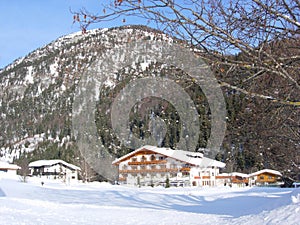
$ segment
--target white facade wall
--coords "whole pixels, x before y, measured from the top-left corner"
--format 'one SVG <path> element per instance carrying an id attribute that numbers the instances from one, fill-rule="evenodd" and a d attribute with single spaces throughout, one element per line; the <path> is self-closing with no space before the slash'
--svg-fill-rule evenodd
<path id="1" fill-rule="evenodd" d="M 191 182 L 191 186 L 219 186 L 219 184 L 217 181 L 216 176 L 220 175 L 219 174 L 219 168 L 215 167 L 209 167 L 205 168 L 197 167 L 193 167 L 190 172 Z"/>
<path id="2" fill-rule="evenodd" d="M 61 179 L 68 183 L 72 181 L 78 181 L 78 171 L 76 170 L 72 170 L 65 166 L 61 164 L 54 164 L 56 165 L 49 166 L 45 166 L 43 170 L 43 171 L 45 174 L 46 175 L 42 175 L 42 170 L 39 175 L 47 179 Z M 34 168 L 31 169 L 31 174 L 33 174 Z M 50 173 L 57 173 L 57 175 L 54 175 Z M 46 174 L 49 173 L 51 174 Z"/>
<path id="3" fill-rule="evenodd" d="M 119 165 L 120 176 L 120 181 L 129 185 L 158 185 L 161 183 L 165 183 L 168 176 L 170 183 L 180 182 L 186 185 L 195 186 L 217 186 L 216 177 L 219 174 L 219 168 L 215 167 L 202 168 L 198 167 L 194 167 L 184 162 L 168 157 L 158 154 L 146 154 L 144 155 L 140 154 L 123 161 Z M 150 163 L 145 164 L 141 164 L 138 162 L 147 161 L 152 161 L 155 160 L 163 160 L 167 163 L 150 164 Z M 189 175 L 180 168 L 186 168 L 190 167 Z M 133 169 L 137 171 L 136 173 L 132 173 Z M 164 169 L 168 172 L 160 171 Z"/>
<path id="4" fill-rule="evenodd" d="M 5 170 L 4 172 L 4 170 L 0 170 L 0 177 L 5 178 L 10 178 L 17 177 L 17 170 L 9 169 Z"/>

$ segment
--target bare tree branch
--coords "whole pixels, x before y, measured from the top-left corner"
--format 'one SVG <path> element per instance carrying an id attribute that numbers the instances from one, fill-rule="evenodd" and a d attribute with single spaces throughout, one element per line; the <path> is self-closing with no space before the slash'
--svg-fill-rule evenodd
<path id="1" fill-rule="evenodd" d="M 257 97 L 268 100 L 273 102 L 280 103 L 285 105 L 289 105 L 300 106 L 300 102 L 293 102 L 289 101 L 279 100 L 271 96 L 262 95 L 262 94 L 255 93 L 248 91 L 245 90 L 236 86 L 229 84 L 225 82 L 220 82 L 220 86 L 229 87 L 227 88 L 233 89 L 240 92 L 252 97 Z"/>
<path id="2" fill-rule="evenodd" d="M 74 20 L 79 23 L 82 29 L 86 29 L 91 23 L 98 23 L 110 20 L 114 20 L 124 16 L 140 17 L 144 20 L 156 25 L 158 29 L 177 38 L 187 41 L 192 46 L 203 51 L 201 56 L 211 63 L 229 67 L 233 73 L 241 69 L 248 69 L 248 77 L 242 79 L 242 83 L 269 74 L 283 78 L 287 83 L 284 99 L 275 100 L 280 103 L 299 106 L 299 99 L 293 100 L 289 99 L 288 88 L 290 92 L 296 91 L 300 94 L 299 64 L 300 54 L 300 0 L 254 0 L 246 1 L 232 0 L 228 1 L 222 0 L 187 0 L 181 1 L 159 0 L 120 0 L 110 2 L 104 5 L 105 12 L 100 15 L 94 15 L 83 9 L 79 12 L 74 12 Z M 224 80 L 220 80 L 229 88 L 237 89 L 246 94 L 255 95 L 250 91 Z M 267 99 L 265 93 L 255 93 L 256 97 Z M 279 48 L 275 45 L 282 42 L 287 43 Z M 230 57 L 234 54 L 238 57 Z"/>

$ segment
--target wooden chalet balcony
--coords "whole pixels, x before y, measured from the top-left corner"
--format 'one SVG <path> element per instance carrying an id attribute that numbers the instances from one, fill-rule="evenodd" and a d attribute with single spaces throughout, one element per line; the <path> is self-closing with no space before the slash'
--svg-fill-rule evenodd
<path id="1" fill-rule="evenodd" d="M 194 176 L 194 179 L 210 179 L 210 176 Z"/>
<path id="2" fill-rule="evenodd" d="M 217 174 L 216 179 L 230 179 L 232 177 L 230 176 L 226 176 L 228 175 L 222 176 L 218 175 Z"/>
<path id="3" fill-rule="evenodd" d="M 192 169 L 188 167 L 184 167 L 179 169 L 181 170 L 179 171 L 184 172 L 188 172 Z"/>
<path id="4" fill-rule="evenodd" d="M 168 162 L 165 160 L 153 160 L 151 161 L 134 161 L 128 162 L 128 165 L 143 165 L 158 164 L 165 164 Z"/>
<path id="5" fill-rule="evenodd" d="M 249 181 L 249 179 L 245 177 L 233 176 L 228 175 L 224 176 L 222 176 L 218 175 L 217 177 L 216 175 L 216 179 L 228 179 L 233 183 L 248 183 Z"/>
<path id="6" fill-rule="evenodd" d="M 141 169 L 137 170 L 139 169 L 133 170 L 119 170 L 119 173 L 125 174 L 128 173 L 153 173 L 168 172 L 178 172 L 178 169 L 176 168 L 165 168 L 161 169 Z"/>
<path id="7" fill-rule="evenodd" d="M 243 178 L 237 177 L 239 178 L 235 177 L 232 177 L 231 180 L 232 183 L 248 183 L 249 182 L 248 178 Z"/>

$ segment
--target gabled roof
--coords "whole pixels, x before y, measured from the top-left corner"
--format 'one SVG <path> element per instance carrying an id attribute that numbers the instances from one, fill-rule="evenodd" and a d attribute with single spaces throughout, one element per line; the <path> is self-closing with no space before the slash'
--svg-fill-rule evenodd
<path id="1" fill-rule="evenodd" d="M 17 170 L 21 168 L 21 167 L 18 166 L 14 164 L 10 164 L 4 161 L 0 161 L 0 169 L 16 170 Z"/>
<path id="2" fill-rule="evenodd" d="M 164 148 L 147 145 L 146 145 L 132 152 L 117 159 L 112 162 L 112 164 L 117 164 L 133 156 L 139 152 L 141 152 L 146 150 L 153 152 L 155 155 L 155 153 L 175 159 L 195 166 L 206 167 L 213 166 L 221 168 L 225 167 L 226 164 L 222 162 L 204 157 L 202 153 L 179 150 L 175 150 L 168 148 Z"/>
<path id="3" fill-rule="evenodd" d="M 40 160 L 32 162 L 27 166 L 31 167 L 35 167 L 52 166 L 57 164 L 61 164 L 74 170 L 81 170 L 80 168 L 72 164 L 71 164 L 59 159 L 54 159 L 56 160 Z"/>
<path id="4" fill-rule="evenodd" d="M 244 173 L 234 172 L 230 173 L 230 176 L 235 176 L 242 177 L 246 178 L 250 176 L 249 175 Z"/>
<path id="5" fill-rule="evenodd" d="M 278 171 L 270 169 L 265 169 L 258 171 L 254 173 L 249 174 L 249 177 L 255 176 L 259 175 L 263 173 L 268 173 L 280 176 L 282 176 L 282 174 Z"/>

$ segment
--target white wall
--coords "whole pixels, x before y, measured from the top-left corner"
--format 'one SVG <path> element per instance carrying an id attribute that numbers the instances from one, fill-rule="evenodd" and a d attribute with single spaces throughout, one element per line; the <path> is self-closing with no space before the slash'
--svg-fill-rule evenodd
<path id="1" fill-rule="evenodd" d="M 215 178 L 219 173 L 219 168 L 213 167 L 203 168 L 195 167 L 191 168 L 189 177 L 183 176 L 180 170 L 186 163 L 170 158 L 163 156 L 159 154 L 149 154 L 144 156 L 146 161 L 151 161 L 151 156 L 154 155 L 156 160 L 167 160 L 167 163 L 163 165 L 165 165 L 167 169 L 177 169 L 177 171 L 170 173 L 159 173 L 161 172 L 155 173 L 146 173 L 142 176 L 139 172 L 135 174 L 129 173 L 126 178 L 127 184 L 132 185 L 137 185 L 137 180 L 138 182 L 137 175 L 141 183 L 150 183 L 151 181 L 155 183 L 160 182 L 165 182 L 168 175 L 170 181 L 175 180 L 189 180 L 191 187 L 195 181 L 197 186 L 203 186 L 203 184 L 206 186 L 214 186 L 218 185 Z M 151 168 L 160 169 L 160 165 L 155 164 L 135 165 L 128 165 L 129 162 L 132 162 L 132 158 L 136 158 L 136 161 L 141 162 L 143 155 L 138 155 L 120 163 L 119 166 L 119 170 L 131 170 L 135 167 L 139 171 L 142 167 L 142 166 L 146 169 L 153 169 Z M 200 176 L 210 176 L 210 179 L 196 179 Z M 123 177 L 123 174 L 120 174 L 120 177 Z"/>
<path id="2" fill-rule="evenodd" d="M 44 175 L 43 177 L 47 179 L 61 179 L 68 183 L 72 182 L 73 181 L 78 181 L 78 171 L 69 169 L 69 168 L 64 166 L 64 165 L 59 164 L 55 164 L 55 165 L 47 167 L 44 168 L 44 172 L 48 172 L 53 173 L 55 172 L 59 175 Z M 33 169 L 30 170 L 33 171 Z"/>
<path id="3" fill-rule="evenodd" d="M 0 177 L 5 178 L 14 178 L 18 177 L 17 172 L 17 170 L 7 170 L 7 172 L 1 171 L 0 172 Z"/>

